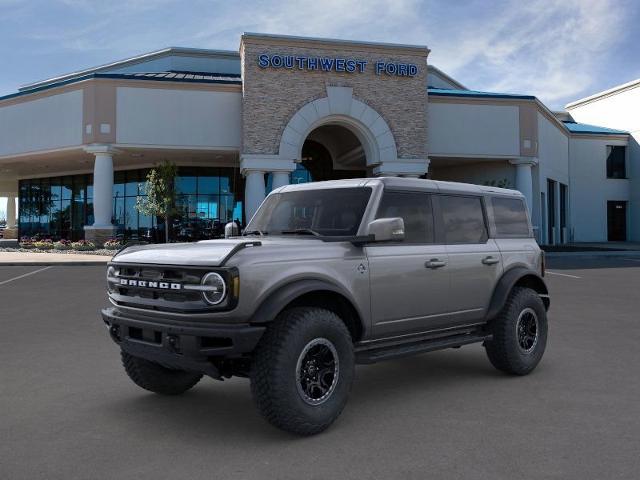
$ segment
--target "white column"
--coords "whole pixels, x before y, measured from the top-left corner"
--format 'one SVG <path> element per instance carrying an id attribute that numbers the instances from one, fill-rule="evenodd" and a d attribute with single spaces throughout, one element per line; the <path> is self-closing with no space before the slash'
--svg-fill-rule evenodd
<path id="1" fill-rule="evenodd" d="M 115 149 L 109 145 L 90 145 L 85 147 L 85 151 L 95 156 L 94 165 L 93 197 L 94 223 L 84 227 L 85 233 L 85 239 L 101 245 L 114 234 L 114 226 L 112 225 L 113 207 L 113 183 L 114 179 L 113 160 L 113 155 L 117 153 Z"/>
<path id="2" fill-rule="evenodd" d="M 531 158 L 523 157 L 518 159 L 510 160 L 510 163 L 516 166 L 516 189 L 520 191 L 524 195 L 529 211 L 530 216 L 532 216 L 533 200 L 533 182 L 532 167 L 537 164 L 537 159 L 532 157 Z"/>
<path id="3" fill-rule="evenodd" d="M 265 197 L 265 182 L 264 178 L 265 172 L 260 170 L 245 170 L 244 174 L 246 179 L 245 184 L 245 213 L 247 224 L 253 216 L 264 199 Z"/>
<path id="4" fill-rule="evenodd" d="M 16 207 L 15 196 L 9 195 L 7 199 L 6 220 L 6 225 L 7 229 L 14 229 L 16 226 Z"/>
<path id="5" fill-rule="evenodd" d="M 109 147 L 99 146 L 101 147 L 88 147 L 87 150 L 95 155 L 94 168 L 93 200 L 94 218 L 93 228 L 112 228 L 113 204 L 113 184 L 114 180 L 113 159 L 113 150 Z"/>
<path id="6" fill-rule="evenodd" d="M 289 183 L 289 178 L 288 174 L 295 169 L 295 164 L 293 160 L 270 154 L 242 154 L 240 161 L 240 171 L 245 177 L 245 219 L 247 224 L 255 213 L 265 197 L 265 172 L 273 172 L 273 181 L 272 188 L 276 188 Z"/>
<path id="7" fill-rule="evenodd" d="M 273 171 L 272 174 L 273 175 L 272 180 L 272 190 L 276 189 L 283 186 L 289 185 L 290 181 L 289 182 L 290 176 L 289 178 L 290 172 L 288 171 Z"/>
<path id="8" fill-rule="evenodd" d="M 430 160 L 428 159 L 397 159 L 393 160 L 383 161 L 373 169 L 373 175 L 378 177 L 383 176 L 392 176 L 411 177 L 418 178 L 427 173 L 429 168 Z"/>

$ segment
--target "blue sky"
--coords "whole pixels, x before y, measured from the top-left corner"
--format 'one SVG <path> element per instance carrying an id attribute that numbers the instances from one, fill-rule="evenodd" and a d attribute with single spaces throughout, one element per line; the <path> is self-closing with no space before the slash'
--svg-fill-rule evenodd
<path id="1" fill-rule="evenodd" d="M 247 31 L 419 44 L 427 45 L 432 51 L 429 61 L 473 89 L 534 94 L 552 109 L 559 109 L 567 102 L 640 77 L 640 2 L 632 0 L 517 0 L 510 1 L 450 0 L 325 0 L 303 1 L 285 0 L 241 1 L 194 0 L 190 1 L 158 0 L 0 0 L 0 95 L 14 92 L 19 85 L 169 46 L 180 46 L 237 50 L 241 32 Z M 5 202 L 0 198 L 0 218 Z"/>
<path id="2" fill-rule="evenodd" d="M 535 94 L 552 109 L 560 108 L 567 102 L 609 87 L 640 77 L 640 2 L 631 0 L 421 1 L 410 0 L 234 1 L 199 0 L 189 1 L 157 0 L 49 0 L 45 1 L 0 0 L 0 94 L 11 93 L 21 84 L 168 46 L 237 49 L 241 32 L 249 31 L 421 44 L 425 44 L 432 49 L 429 61 L 473 89 Z"/>

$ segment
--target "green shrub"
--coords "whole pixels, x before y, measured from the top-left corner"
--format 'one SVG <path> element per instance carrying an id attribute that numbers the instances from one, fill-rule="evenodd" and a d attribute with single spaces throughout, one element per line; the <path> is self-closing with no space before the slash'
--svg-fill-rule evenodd
<path id="1" fill-rule="evenodd" d="M 72 242 L 71 245 L 72 249 L 80 251 L 91 251 L 96 249 L 96 245 L 92 242 L 85 240 L 78 240 L 80 241 Z"/>

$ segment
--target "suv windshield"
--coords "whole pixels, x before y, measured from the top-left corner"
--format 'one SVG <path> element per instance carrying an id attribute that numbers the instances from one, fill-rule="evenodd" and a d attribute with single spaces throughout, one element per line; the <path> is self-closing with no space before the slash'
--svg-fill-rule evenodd
<path id="1" fill-rule="evenodd" d="M 357 187 L 355 188 L 336 188 L 285 192 L 269 195 L 245 230 L 245 234 L 267 234 L 271 235 L 286 234 L 293 234 L 323 236 L 355 236 L 357 232 L 371 194 L 371 187 Z"/>

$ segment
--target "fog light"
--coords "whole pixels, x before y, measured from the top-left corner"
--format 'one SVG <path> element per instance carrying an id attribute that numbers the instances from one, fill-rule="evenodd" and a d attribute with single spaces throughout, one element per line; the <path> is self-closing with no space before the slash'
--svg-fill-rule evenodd
<path id="1" fill-rule="evenodd" d="M 214 272 L 210 272 L 204 276 L 201 282 L 202 286 L 207 288 L 202 291 L 202 296 L 207 303 L 211 305 L 217 305 L 223 301 L 226 295 L 226 285 L 222 276 Z"/>

